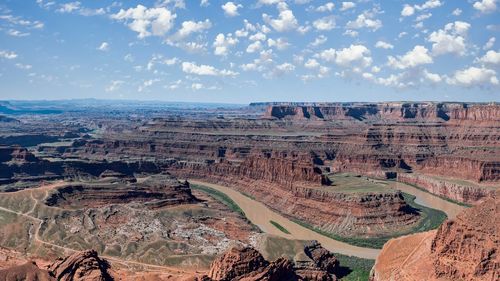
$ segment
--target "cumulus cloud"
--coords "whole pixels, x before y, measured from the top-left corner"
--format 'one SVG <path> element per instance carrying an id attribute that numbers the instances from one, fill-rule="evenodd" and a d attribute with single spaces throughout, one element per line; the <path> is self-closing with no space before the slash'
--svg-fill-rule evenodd
<path id="1" fill-rule="evenodd" d="M 439 0 L 429 0 L 427 1 L 421 5 L 414 5 L 412 6 L 408 4 L 405 4 L 401 12 L 401 16 L 405 17 L 412 16 L 417 11 L 422 11 L 430 9 L 433 9 L 442 6 L 443 3 Z"/>
<path id="2" fill-rule="evenodd" d="M 330 2 L 329 2 L 317 7 L 316 10 L 318 12 L 329 12 L 333 11 L 334 7 L 335 7 L 334 3 Z"/>
<path id="3" fill-rule="evenodd" d="M 172 42 L 179 41 L 183 40 L 188 37 L 192 34 L 195 33 L 199 33 L 205 30 L 210 29 L 212 25 L 210 21 L 211 20 L 206 19 L 205 21 L 197 21 L 199 22 L 191 21 L 184 21 L 182 24 L 180 29 L 173 35 L 168 38 L 167 42 Z"/>
<path id="4" fill-rule="evenodd" d="M 492 51 L 494 50 L 489 50 L 485 55 L 478 60 L 480 62 L 488 64 L 496 65 L 500 65 L 500 52 Z"/>
<path id="5" fill-rule="evenodd" d="M 212 66 L 208 65 L 198 65 L 192 62 L 183 62 L 182 65 L 182 71 L 188 74 L 191 74 L 203 76 L 237 76 L 239 73 L 230 70 L 222 69 L 224 70 L 219 70 Z"/>
<path id="6" fill-rule="evenodd" d="M 0 58 L 9 59 L 14 59 L 18 57 L 18 56 L 15 52 L 11 51 L 0 50 Z"/>
<path id="7" fill-rule="evenodd" d="M 313 47 L 316 47 L 321 45 L 325 43 L 327 41 L 327 37 L 323 35 L 319 35 L 319 36 L 315 38 L 316 39 L 307 46 Z"/>
<path id="8" fill-rule="evenodd" d="M 236 4 L 232 2 L 228 2 L 221 6 L 221 7 L 226 15 L 230 17 L 239 16 L 238 9 L 243 7 L 244 6 L 240 4 Z"/>
<path id="9" fill-rule="evenodd" d="M 391 44 L 383 41 L 377 41 L 375 45 L 376 48 L 388 49 L 392 49 L 395 47 Z"/>
<path id="10" fill-rule="evenodd" d="M 232 36 L 231 34 L 225 35 L 223 33 L 219 33 L 216 37 L 214 42 L 213 44 L 214 50 L 214 54 L 220 56 L 226 56 L 228 53 L 230 47 L 235 45 L 238 43 L 238 39 L 233 37 Z"/>
<path id="11" fill-rule="evenodd" d="M 290 45 L 291 44 L 287 42 L 286 39 L 282 38 L 274 39 L 269 38 L 267 41 L 268 45 L 268 47 L 273 47 L 281 51 L 287 49 Z"/>
<path id="12" fill-rule="evenodd" d="M 148 8 L 142 5 L 137 5 L 137 8 L 130 8 L 126 10 L 122 9 L 116 14 L 111 15 L 111 18 L 120 21 L 127 22 L 128 27 L 133 31 L 138 33 L 138 37 L 141 39 L 152 35 L 157 36 L 164 36 L 173 26 L 176 15 L 171 12 L 166 7 L 152 8 Z"/>
<path id="13" fill-rule="evenodd" d="M 455 21 L 454 23 L 450 23 L 446 24 L 444 28 L 437 31 L 432 32 L 428 37 L 428 41 L 433 43 L 432 50 L 434 55 L 441 55 L 449 53 L 453 53 L 459 55 L 465 55 L 466 49 L 465 41 L 465 37 L 470 27 L 470 23 L 459 21 Z"/>
<path id="14" fill-rule="evenodd" d="M 446 82 L 449 84 L 454 85 L 469 87 L 478 86 L 483 87 L 489 85 L 495 85 L 495 86 L 499 84 L 499 80 L 496 76 L 496 71 L 483 67 L 480 68 L 476 67 L 470 67 L 465 69 L 456 71 L 452 77 L 447 78 Z"/>
<path id="15" fill-rule="evenodd" d="M 247 53 L 254 53 L 262 49 L 262 45 L 261 41 L 255 41 L 248 46 L 246 50 Z"/>
<path id="16" fill-rule="evenodd" d="M 410 6 L 411 5 L 405 4 L 401 12 L 401 15 L 405 17 L 412 16 L 415 12 L 415 11 L 414 7 Z"/>
<path id="17" fill-rule="evenodd" d="M 496 38 L 495 37 L 491 37 L 485 44 L 483 47 L 483 50 L 487 50 L 492 48 L 496 40 Z"/>
<path id="18" fill-rule="evenodd" d="M 349 9 L 355 8 L 356 4 L 353 2 L 342 2 L 342 7 L 340 9 L 341 11 L 345 11 Z"/>
<path id="19" fill-rule="evenodd" d="M 105 42 L 102 42 L 98 48 L 97 49 L 101 51 L 109 51 L 110 48 L 109 43 Z"/>
<path id="20" fill-rule="evenodd" d="M 282 32 L 294 30 L 298 28 L 298 22 L 294 15 L 292 11 L 285 2 L 279 2 L 277 6 L 279 11 L 279 16 L 275 19 L 270 16 L 266 14 L 262 15 L 264 21 L 268 24 L 274 29 L 279 32 Z M 270 0 L 265 0 L 268 1 Z"/>
<path id="21" fill-rule="evenodd" d="M 366 28 L 370 29 L 374 31 L 382 27 L 382 23 L 381 21 L 377 19 L 373 19 L 373 15 L 370 13 L 363 13 L 359 15 L 355 21 L 349 21 L 346 26 L 347 28 L 354 29 Z"/>
<path id="22" fill-rule="evenodd" d="M 408 51 L 405 55 L 396 57 L 390 56 L 388 58 L 388 65 L 394 68 L 401 69 L 413 68 L 420 65 L 429 64 L 433 63 L 433 60 L 429 53 L 428 49 L 423 46 L 417 45 L 412 50 Z"/>
<path id="23" fill-rule="evenodd" d="M 335 18 L 332 16 L 327 16 L 329 17 L 324 17 L 316 20 L 313 22 L 313 26 L 318 30 L 321 31 L 325 31 L 332 30 L 334 27 L 335 29 Z"/>
<path id="24" fill-rule="evenodd" d="M 497 0 L 481 0 L 483 1 L 478 1 L 473 4 L 473 8 L 479 11 L 484 14 L 486 14 L 493 13 L 497 8 L 496 4 Z"/>
<path id="25" fill-rule="evenodd" d="M 372 62 L 371 53 L 369 49 L 363 45 L 350 45 L 349 47 L 338 50 L 333 49 L 329 49 L 325 50 L 315 56 L 329 62 L 333 62 L 340 66 L 347 67 L 366 67 L 370 66 Z"/>

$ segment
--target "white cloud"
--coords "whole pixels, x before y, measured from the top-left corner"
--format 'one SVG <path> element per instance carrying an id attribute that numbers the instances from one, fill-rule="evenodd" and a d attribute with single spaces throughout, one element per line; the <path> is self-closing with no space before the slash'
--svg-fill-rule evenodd
<path id="1" fill-rule="evenodd" d="M 298 25 L 298 22 L 293 13 L 288 7 L 288 5 L 284 2 L 279 2 L 277 6 L 279 11 L 279 15 L 277 19 L 274 19 L 270 16 L 266 14 L 262 15 L 264 21 L 276 30 L 276 31 L 281 32 L 289 31 L 297 29 Z"/>
<path id="2" fill-rule="evenodd" d="M 422 5 L 414 5 L 415 9 L 419 10 L 423 10 L 436 8 L 442 6 L 442 3 L 439 1 L 441 0 L 428 0 Z"/>
<path id="3" fill-rule="evenodd" d="M 281 72 L 286 73 L 288 73 L 294 70 L 295 68 L 296 67 L 292 64 L 288 63 L 282 63 L 284 64 L 277 65 L 276 68 L 278 70 Z"/>
<path id="4" fill-rule="evenodd" d="M 224 11 L 225 14 L 230 17 L 239 16 L 238 9 L 244 7 L 240 4 L 236 4 L 232 2 L 228 2 L 221 6 L 221 7 Z"/>
<path id="5" fill-rule="evenodd" d="M 481 0 L 483 1 L 478 1 L 473 4 L 473 7 L 477 10 L 484 14 L 486 14 L 494 12 L 497 8 L 496 4 L 497 0 Z"/>
<path id="6" fill-rule="evenodd" d="M 494 85 L 498 85 L 499 81 L 494 70 L 482 67 L 480 68 L 474 67 L 470 67 L 463 70 L 456 71 L 453 77 L 447 79 L 447 84 L 469 87 L 475 86 L 479 86 L 481 87 L 486 86 L 489 84 Z"/>
<path id="7" fill-rule="evenodd" d="M 333 11 L 334 7 L 335 7 L 334 3 L 330 2 L 329 2 L 317 7 L 316 10 L 318 12 L 329 12 Z"/>
<path id="8" fill-rule="evenodd" d="M 353 2 L 342 2 L 342 6 L 340 10 L 342 11 L 346 11 L 346 10 L 354 8 L 357 5 Z"/>
<path id="9" fill-rule="evenodd" d="M 274 47 L 279 50 L 281 51 L 286 49 L 291 45 L 283 38 L 279 38 L 275 40 L 270 38 L 267 40 L 268 46 L 269 47 Z"/>
<path id="10" fill-rule="evenodd" d="M 351 45 L 350 47 L 342 49 L 336 52 L 336 57 L 335 61 L 338 65 L 343 66 L 351 66 L 355 64 L 365 67 L 369 66 L 372 62 L 372 58 L 370 57 L 370 53 L 369 49 L 362 45 Z"/>
<path id="11" fill-rule="evenodd" d="M 423 72 L 423 77 L 427 79 L 429 81 L 434 83 L 438 83 L 442 81 L 442 77 L 438 74 L 432 73 L 430 72 L 426 69 L 424 69 Z"/>
<path id="12" fill-rule="evenodd" d="M 465 41 L 465 37 L 470 27 L 470 24 L 465 22 L 459 21 L 455 21 L 454 23 L 450 23 L 446 24 L 444 29 L 442 29 L 433 32 L 429 35 L 428 40 L 433 43 L 432 50 L 434 55 L 441 55 L 449 53 L 453 53 L 459 55 L 465 55 L 466 49 Z"/>
<path id="13" fill-rule="evenodd" d="M 496 65 L 500 65 L 500 52 L 492 51 L 494 50 L 489 50 L 483 57 L 478 60 L 478 61 L 483 63 Z"/>
<path id="14" fill-rule="evenodd" d="M 320 36 L 316 37 L 314 41 L 309 44 L 309 46 L 314 47 L 315 47 L 319 46 L 323 44 L 327 41 L 327 37 L 323 35 L 318 35 Z"/>
<path id="15" fill-rule="evenodd" d="M 462 10 L 458 8 L 456 8 L 452 13 L 452 15 L 456 16 L 460 16 L 462 14 Z"/>
<path id="16" fill-rule="evenodd" d="M 30 70 L 32 67 L 32 65 L 26 64 L 16 63 L 15 66 L 20 69 L 25 70 Z"/>
<path id="17" fill-rule="evenodd" d="M 0 58 L 9 59 L 14 59 L 18 57 L 18 55 L 14 52 L 10 51 L 0 50 Z"/>
<path id="18" fill-rule="evenodd" d="M 347 67 L 367 67 L 371 65 L 372 61 L 370 54 L 370 50 L 363 45 L 351 45 L 347 48 L 344 48 L 340 50 L 330 49 L 325 50 L 314 56 L 320 58 L 328 62 L 333 62 L 340 66 Z"/>
<path id="19" fill-rule="evenodd" d="M 305 67 L 309 69 L 314 69 L 320 67 L 320 66 L 319 62 L 315 59 L 310 59 L 304 64 L 304 68 Z"/>
<path id="20" fill-rule="evenodd" d="M 108 92 L 113 92 L 119 89 L 121 85 L 125 83 L 124 81 L 118 80 L 115 80 L 111 81 L 110 85 L 105 88 L 105 91 Z"/>
<path id="21" fill-rule="evenodd" d="M 152 35 L 159 36 L 165 35 L 173 26 L 174 21 L 176 17 L 176 14 L 172 14 L 169 10 L 164 7 L 156 8 L 149 8 L 149 9 L 142 5 L 137 5 L 137 8 L 130 8 L 126 10 L 121 9 L 118 13 L 111 15 L 111 18 L 116 20 L 128 22 L 128 27 L 133 31 L 137 32 L 139 38 L 144 38 Z"/>
<path id="22" fill-rule="evenodd" d="M 333 30 L 331 29 L 335 28 L 335 18 L 332 16 L 327 16 L 329 17 L 324 17 L 316 20 L 313 22 L 313 26 L 318 30 L 323 31 Z"/>
<path id="23" fill-rule="evenodd" d="M 410 6 L 412 5 L 405 4 L 401 12 L 401 16 L 406 17 L 411 16 L 417 11 L 423 11 L 429 9 L 433 9 L 442 6 L 443 3 L 440 2 L 440 0 L 429 0 L 424 3 L 425 4 L 420 5 L 416 5 Z"/>
<path id="24" fill-rule="evenodd" d="M 254 34 L 249 37 L 249 40 L 254 41 L 262 41 L 266 40 L 267 36 L 263 33 L 261 32 L 257 32 L 259 33 Z"/>
<path id="25" fill-rule="evenodd" d="M 254 42 L 247 47 L 246 52 L 249 53 L 253 53 L 258 51 L 262 49 L 262 45 L 261 41 L 256 41 Z"/>
<path id="26" fill-rule="evenodd" d="M 382 41 L 377 41 L 375 45 L 376 48 L 391 49 L 395 48 L 394 47 L 392 44 Z"/>
<path id="27" fill-rule="evenodd" d="M 239 42 L 237 38 L 233 38 L 231 34 L 225 35 L 223 33 L 219 33 L 216 37 L 214 42 L 213 44 L 214 50 L 214 54 L 220 56 L 226 56 L 228 53 L 230 47 L 235 45 Z"/>
<path id="28" fill-rule="evenodd" d="M 192 83 L 191 88 L 191 89 L 197 91 L 195 90 L 200 90 L 204 88 L 204 85 L 200 83 Z"/>
<path id="29" fill-rule="evenodd" d="M 27 32 L 22 32 L 18 30 L 13 29 L 9 29 L 7 32 L 8 35 L 16 37 L 23 37 L 28 36 L 31 34 Z"/>
<path id="30" fill-rule="evenodd" d="M 413 50 L 409 51 L 404 55 L 395 57 L 391 56 L 388 57 L 388 65 L 394 68 L 401 69 L 413 68 L 420 65 L 429 64 L 433 63 L 433 60 L 428 51 L 425 47 L 418 45 L 413 48 Z"/>
<path id="31" fill-rule="evenodd" d="M 184 21 L 182 24 L 180 29 L 173 35 L 168 38 L 167 42 L 169 43 L 177 41 L 180 41 L 188 37 L 192 34 L 195 33 L 199 33 L 205 30 L 210 29 L 212 25 L 210 21 L 211 20 L 206 19 L 205 21 L 197 21 L 199 22 L 191 21 Z"/>
<path id="32" fill-rule="evenodd" d="M 200 6 L 203 7 L 205 7 L 209 6 L 209 1 L 207 0 L 201 0 L 200 2 Z"/>
<path id="33" fill-rule="evenodd" d="M 370 29 L 374 31 L 382 27 L 382 23 L 380 20 L 376 19 L 372 19 L 372 15 L 369 13 L 364 13 L 359 15 L 355 21 L 349 21 L 346 26 L 347 28 L 354 29 L 366 28 Z"/>
<path id="34" fill-rule="evenodd" d="M 183 62 L 182 65 L 182 71 L 189 74 L 193 74 L 203 76 L 237 76 L 239 73 L 232 71 L 224 69 L 223 70 L 219 70 L 212 66 L 208 65 L 196 65 L 195 63 L 191 62 Z"/>
<path id="35" fill-rule="evenodd" d="M 413 7 L 409 5 L 405 4 L 401 12 L 401 15 L 405 17 L 412 16 L 415 12 L 415 11 L 414 7 Z"/>
<path id="36" fill-rule="evenodd" d="M 491 37 L 483 47 L 483 50 L 487 50 L 492 48 L 496 40 L 496 38 L 495 37 Z"/>
<path id="37" fill-rule="evenodd" d="M 344 35 L 348 36 L 353 37 L 353 38 L 358 36 L 359 34 L 359 32 L 354 30 L 347 29 L 343 34 Z"/>
<path id="38" fill-rule="evenodd" d="M 70 13 L 76 10 L 80 9 L 81 5 L 82 4 L 78 1 L 74 1 L 76 2 L 72 2 L 61 4 L 59 10 L 58 8 L 57 12 L 64 13 Z"/>
<path id="39" fill-rule="evenodd" d="M 102 42 L 100 46 L 97 49 L 101 51 L 109 51 L 110 48 L 109 43 L 105 42 Z"/>

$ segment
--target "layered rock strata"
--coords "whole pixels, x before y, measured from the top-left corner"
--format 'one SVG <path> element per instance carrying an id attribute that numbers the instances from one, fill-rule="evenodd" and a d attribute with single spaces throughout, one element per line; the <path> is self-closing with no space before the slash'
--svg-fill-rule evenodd
<path id="1" fill-rule="evenodd" d="M 495 198 L 488 198 L 482 203 L 470 209 L 465 210 L 453 220 L 449 220 L 443 223 L 437 231 L 426 232 L 392 239 L 386 243 L 372 270 L 371 281 L 394 280 L 444 280 L 491 281 L 500 279 L 500 224 L 498 220 L 500 216 L 500 201 L 497 193 Z"/>

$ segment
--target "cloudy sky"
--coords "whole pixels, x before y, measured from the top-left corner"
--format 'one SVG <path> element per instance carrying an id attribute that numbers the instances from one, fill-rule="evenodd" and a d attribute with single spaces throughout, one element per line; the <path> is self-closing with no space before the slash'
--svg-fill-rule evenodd
<path id="1" fill-rule="evenodd" d="M 226 1 L 204 0 L 99 1 L 27 0 L 2 0 L 0 6 L 0 99 L 52 99 L 91 98 L 244 103 L 252 101 L 372 101 L 405 100 L 500 101 L 500 0 L 456 0 L 386 1 L 354 0 L 348 2 L 307 0 L 240 0 Z"/>

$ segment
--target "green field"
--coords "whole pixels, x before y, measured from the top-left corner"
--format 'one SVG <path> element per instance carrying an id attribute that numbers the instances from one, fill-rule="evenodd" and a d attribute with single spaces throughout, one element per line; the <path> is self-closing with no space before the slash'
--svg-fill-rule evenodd
<path id="1" fill-rule="evenodd" d="M 324 186 L 320 189 L 332 192 L 347 193 L 351 194 L 358 193 L 383 193 L 394 192 L 394 190 L 390 187 L 388 182 L 380 180 L 373 179 L 368 177 L 347 173 L 340 173 L 336 174 L 331 174 L 327 176 L 332 182 L 332 186 Z"/>

